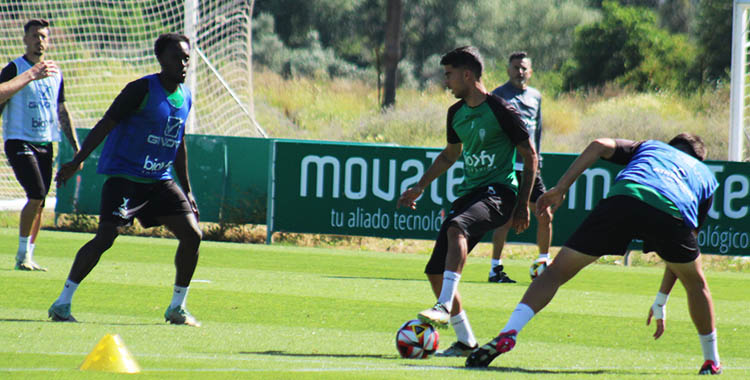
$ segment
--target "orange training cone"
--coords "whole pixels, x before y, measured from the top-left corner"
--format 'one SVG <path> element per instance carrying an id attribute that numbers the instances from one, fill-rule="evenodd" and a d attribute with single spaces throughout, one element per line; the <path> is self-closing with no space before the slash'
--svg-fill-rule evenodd
<path id="1" fill-rule="evenodd" d="M 120 336 L 116 334 L 115 335 L 107 334 L 100 340 L 92 351 L 85 359 L 78 369 L 83 370 L 102 371 L 122 373 L 139 373 L 141 369 L 130 352 L 124 344 Z"/>

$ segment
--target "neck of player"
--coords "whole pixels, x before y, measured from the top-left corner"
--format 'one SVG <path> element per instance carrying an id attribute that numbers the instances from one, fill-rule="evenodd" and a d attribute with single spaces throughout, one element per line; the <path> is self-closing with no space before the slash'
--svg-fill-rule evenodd
<path id="1" fill-rule="evenodd" d="M 482 82 L 474 82 L 473 86 L 470 87 L 468 93 L 464 98 L 464 100 L 469 107 L 475 107 L 480 105 L 487 99 L 488 93 Z"/>
<path id="2" fill-rule="evenodd" d="M 159 80 L 164 89 L 170 94 L 176 90 L 179 84 L 178 82 L 170 80 L 167 75 L 166 76 L 163 72 L 159 74 Z"/>

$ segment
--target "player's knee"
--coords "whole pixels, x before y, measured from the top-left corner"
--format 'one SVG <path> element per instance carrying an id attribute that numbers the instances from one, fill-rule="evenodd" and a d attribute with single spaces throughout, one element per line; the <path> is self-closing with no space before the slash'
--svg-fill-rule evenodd
<path id="1" fill-rule="evenodd" d="M 452 225 L 448 228 L 447 232 L 449 239 L 454 240 L 461 238 L 466 238 L 464 231 L 460 228 L 454 225 Z"/>

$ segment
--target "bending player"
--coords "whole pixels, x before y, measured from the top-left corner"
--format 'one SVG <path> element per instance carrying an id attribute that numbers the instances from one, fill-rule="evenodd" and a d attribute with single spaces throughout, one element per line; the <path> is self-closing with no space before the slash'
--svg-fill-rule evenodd
<path id="1" fill-rule="evenodd" d="M 561 205 L 568 190 L 575 180 L 596 161 L 601 158 L 626 166 L 618 175 L 606 199 L 602 200 L 567 241 L 550 266 L 533 281 L 498 336 L 470 355 L 466 362 L 466 367 L 486 367 L 497 356 L 514 348 L 517 336 L 525 325 L 551 301 L 559 287 L 575 276 L 579 271 L 605 254 L 624 254 L 630 241 L 637 238 L 644 240 L 644 251 L 655 251 L 667 264 L 657 297 L 649 312 L 647 323 L 655 316 L 657 326 L 654 337 L 658 339 L 664 331 L 665 307 L 668 295 L 678 278 L 686 289 L 690 314 L 698 332 L 705 362 L 699 370 L 699 374 L 720 374 L 721 369 L 717 345 L 713 304 L 707 282 L 702 271 L 697 233 L 710 208 L 718 184 L 709 168 L 702 162 L 707 154 L 702 140 L 696 135 L 684 133 L 672 139 L 668 144 L 652 140 L 638 142 L 600 138 L 590 144 L 563 175 L 556 186 L 540 197 L 537 202 L 537 212 L 543 212 L 549 206 L 554 211 Z"/>

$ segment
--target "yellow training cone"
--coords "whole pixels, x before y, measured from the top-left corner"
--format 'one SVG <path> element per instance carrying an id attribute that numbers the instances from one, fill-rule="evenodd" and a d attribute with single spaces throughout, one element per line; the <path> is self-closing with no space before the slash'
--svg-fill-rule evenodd
<path id="1" fill-rule="evenodd" d="M 85 359 L 78 369 L 83 370 L 102 371 L 122 373 L 139 373 L 141 369 L 130 352 L 124 344 L 120 336 L 116 334 L 115 335 L 107 334 L 99 341 L 91 353 Z"/>

